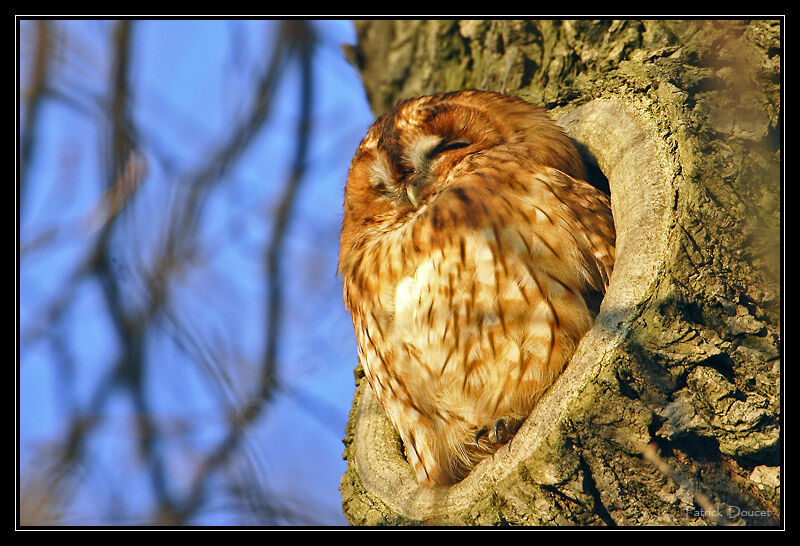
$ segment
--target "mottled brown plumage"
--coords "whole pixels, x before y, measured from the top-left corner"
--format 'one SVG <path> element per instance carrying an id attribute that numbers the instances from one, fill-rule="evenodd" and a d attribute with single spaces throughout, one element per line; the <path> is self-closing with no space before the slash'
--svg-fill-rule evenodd
<path id="1" fill-rule="evenodd" d="M 564 367 L 597 314 L 597 296 L 605 291 L 614 261 L 614 231 L 608 197 L 584 181 L 583 163 L 572 143 L 541 109 L 515 98 L 480 90 L 426 96 L 401 103 L 376 121 L 355 153 L 346 187 L 339 270 L 343 277 L 345 302 L 353 318 L 361 363 L 370 385 L 400 435 L 420 483 L 446 485 L 462 479 L 476 463 L 506 443 Z"/>

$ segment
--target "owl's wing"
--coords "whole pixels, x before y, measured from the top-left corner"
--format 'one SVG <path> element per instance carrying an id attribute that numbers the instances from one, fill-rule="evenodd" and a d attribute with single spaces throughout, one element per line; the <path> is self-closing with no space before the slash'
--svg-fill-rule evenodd
<path id="1" fill-rule="evenodd" d="M 583 251 L 584 265 L 587 269 L 587 281 L 591 292 L 596 292 L 600 295 L 595 297 L 588 293 L 589 300 L 597 299 L 597 303 L 589 306 L 596 312 L 610 280 L 615 258 L 615 232 L 609 197 L 585 181 L 573 178 L 557 169 L 547 168 L 548 172 L 547 180 L 554 196 L 568 207 L 572 213 L 572 220 L 575 224 L 575 231 L 583 236 L 584 244 L 580 245 Z"/>
<path id="2" fill-rule="evenodd" d="M 460 176 L 453 176 L 447 188 L 437 199 L 437 204 L 428 213 L 436 225 L 461 225 L 469 225 L 479 229 L 490 227 L 497 232 L 504 232 L 504 228 L 516 228 L 528 242 L 523 244 L 531 259 L 531 264 L 583 298 L 591 312 L 596 315 L 608 284 L 615 258 L 615 233 L 609 197 L 585 181 L 574 178 L 554 168 L 535 164 L 499 160 L 491 162 Z M 514 248 L 513 230 L 505 248 Z M 498 248 L 496 252 L 499 256 L 505 253 Z"/>
<path id="3" fill-rule="evenodd" d="M 491 215 L 495 218 L 512 215 L 513 211 L 524 213 L 529 228 L 550 252 L 560 255 L 559 264 L 571 263 L 583 280 L 582 286 L 567 283 L 580 292 L 589 309 L 596 315 L 610 279 L 615 257 L 615 233 L 609 197 L 585 181 L 574 178 L 555 168 L 532 164 L 524 167 L 518 163 L 510 161 L 482 167 L 455 181 L 449 189 L 457 192 L 459 187 L 472 189 L 472 196 L 479 187 L 486 194 L 475 199 L 483 206 L 498 207 Z"/>

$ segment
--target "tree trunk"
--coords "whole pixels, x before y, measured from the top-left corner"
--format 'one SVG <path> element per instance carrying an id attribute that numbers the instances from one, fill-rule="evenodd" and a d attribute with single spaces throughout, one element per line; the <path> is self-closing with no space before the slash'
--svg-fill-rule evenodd
<path id="1" fill-rule="evenodd" d="M 734 21 L 401 21 L 356 22 L 358 43 L 347 52 L 361 73 L 372 110 L 379 115 L 400 98 L 473 87 L 505 92 L 549 108 L 595 168 L 595 178 L 609 183 L 617 234 L 617 258 L 614 273 L 599 316 L 566 369 L 513 440 L 454 487 L 437 489 L 418 488 L 398 437 L 357 369 L 358 386 L 345 441 L 348 467 L 341 484 L 344 512 L 352 524 L 525 525 L 781 525 L 780 268 L 781 20 Z"/>

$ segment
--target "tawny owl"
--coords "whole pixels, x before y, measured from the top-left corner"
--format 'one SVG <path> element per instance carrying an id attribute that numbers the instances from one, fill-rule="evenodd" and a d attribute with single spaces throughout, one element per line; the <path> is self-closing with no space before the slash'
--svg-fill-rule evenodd
<path id="1" fill-rule="evenodd" d="M 404 443 L 406 455 L 422 485 L 446 485 L 462 479 L 476 463 L 508 441 L 567 363 L 579 341 L 592 324 L 613 267 L 615 234 L 608 197 L 584 181 L 584 165 L 574 146 L 545 111 L 517 98 L 481 91 L 464 91 L 423 97 L 402 102 L 375 122 L 355 153 L 346 184 L 339 267 L 343 279 L 345 304 L 351 313 L 357 338 L 359 358 L 369 383 Z"/>

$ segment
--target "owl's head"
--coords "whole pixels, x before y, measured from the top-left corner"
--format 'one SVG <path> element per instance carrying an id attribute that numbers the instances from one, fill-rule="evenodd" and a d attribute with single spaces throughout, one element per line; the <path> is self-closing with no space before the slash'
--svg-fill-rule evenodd
<path id="1" fill-rule="evenodd" d="M 436 199 L 437 194 L 459 177 L 480 166 L 481 161 L 498 161 L 498 155 L 487 153 L 493 150 L 507 152 L 509 159 L 521 159 L 556 168 L 576 178 L 584 178 L 583 163 L 572 142 L 550 118 L 546 111 L 517 98 L 486 91 L 467 90 L 421 97 L 400 102 L 376 121 L 360 144 L 352 161 L 346 185 L 343 227 L 341 241 L 343 253 L 357 243 L 358 238 L 400 225 Z"/>

